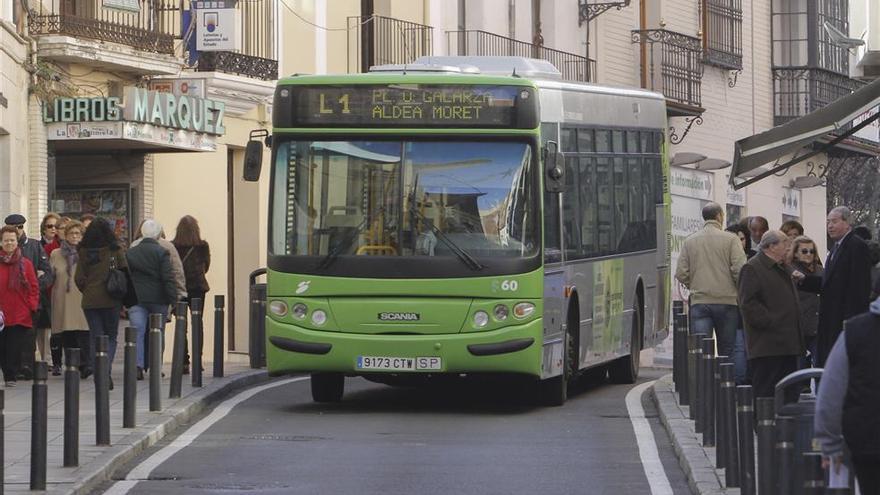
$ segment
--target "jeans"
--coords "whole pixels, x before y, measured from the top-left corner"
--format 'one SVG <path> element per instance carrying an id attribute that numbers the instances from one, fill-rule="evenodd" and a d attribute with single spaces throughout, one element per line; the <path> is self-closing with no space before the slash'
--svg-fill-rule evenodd
<path id="1" fill-rule="evenodd" d="M 131 323 L 137 330 L 137 366 L 142 369 L 148 368 L 145 364 L 146 347 L 145 343 L 148 327 L 150 314 L 159 314 L 163 318 L 160 327 L 164 349 L 164 325 L 167 318 L 168 305 L 164 304 L 152 304 L 146 303 L 133 306 L 129 309 L 129 318 Z"/>
<path id="2" fill-rule="evenodd" d="M 111 308 L 84 309 L 84 314 L 89 328 L 91 339 L 91 345 L 88 362 L 91 369 L 94 369 L 95 355 L 98 337 L 105 335 L 109 338 L 108 352 L 109 358 L 109 368 L 112 369 L 112 365 L 115 355 L 117 347 L 118 328 L 119 324 L 121 307 L 114 307 Z"/>
<path id="3" fill-rule="evenodd" d="M 737 306 L 725 304 L 692 304 L 690 308 L 689 319 L 690 334 L 711 336 L 714 328 L 719 356 L 735 357 L 734 351 L 736 336 L 736 330 L 739 325 L 739 311 Z"/>

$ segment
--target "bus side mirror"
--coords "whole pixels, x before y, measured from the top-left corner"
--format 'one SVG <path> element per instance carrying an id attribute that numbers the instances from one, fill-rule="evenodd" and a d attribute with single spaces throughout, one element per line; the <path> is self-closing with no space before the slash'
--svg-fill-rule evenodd
<path id="1" fill-rule="evenodd" d="M 558 193 L 563 191 L 565 186 L 564 175 L 565 167 L 564 154 L 558 151 L 558 144 L 554 141 L 548 141 L 544 149 L 544 159 L 545 175 L 544 179 L 546 191 L 550 193 Z"/>
<path id="2" fill-rule="evenodd" d="M 271 137 L 267 131 L 263 129 L 250 131 L 249 141 L 246 146 L 245 153 L 243 171 L 243 180 L 253 182 L 259 181 L 262 165 L 263 143 L 256 138 L 264 137 L 267 145 L 271 142 Z"/>

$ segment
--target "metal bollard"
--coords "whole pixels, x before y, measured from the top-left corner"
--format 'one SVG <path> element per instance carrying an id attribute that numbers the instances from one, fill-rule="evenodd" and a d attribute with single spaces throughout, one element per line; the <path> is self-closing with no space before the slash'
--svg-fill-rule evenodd
<path id="1" fill-rule="evenodd" d="M 680 356 L 679 364 L 680 368 L 681 385 L 679 388 L 679 405 L 690 405 L 689 385 L 688 354 L 689 350 L 688 345 L 688 316 L 685 312 L 679 315 L 678 326 L 674 329 L 678 338 L 678 346 L 677 351 Z"/>
<path id="2" fill-rule="evenodd" d="M 724 426 L 723 430 L 724 440 L 718 443 L 724 449 L 725 466 L 725 484 L 727 488 L 739 487 L 740 483 L 736 407 L 735 365 L 731 363 L 724 363 L 719 366 L 721 378 L 720 406 L 719 410 Z"/>
<path id="3" fill-rule="evenodd" d="M 695 420 L 695 433 L 702 433 L 702 425 L 698 413 L 700 407 L 701 397 L 701 366 L 698 365 L 702 362 L 702 349 L 701 345 L 702 335 L 692 335 L 688 337 L 690 346 L 689 355 L 689 385 L 692 387 L 690 391 L 689 419 Z"/>
<path id="4" fill-rule="evenodd" d="M 225 301 L 225 296 L 221 295 L 215 295 L 214 300 L 215 311 L 214 318 L 214 350 L 213 377 L 224 377 L 224 327 L 225 315 L 224 311 Z"/>
<path id="5" fill-rule="evenodd" d="M 757 482 L 759 495 L 773 495 L 775 491 L 774 475 L 775 467 L 775 437 L 775 422 L 774 399 L 767 397 L 756 398 L 756 414 L 757 424 L 756 428 L 757 442 Z"/>
<path id="6" fill-rule="evenodd" d="M 79 439 L 80 377 L 79 367 L 80 363 L 80 348 L 64 348 L 66 361 L 64 378 L 65 382 L 64 403 L 64 427 L 63 450 L 63 467 L 78 467 Z"/>
<path id="7" fill-rule="evenodd" d="M 176 306 L 175 326 L 174 335 L 174 347 L 172 355 L 171 379 L 169 387 L 169 398 L 180 398 L 182 391 L 183 363 L 185 351 L 186 320 L 187 306 L 187 302 L 178 302 Z"/>
<path id="8" fill-rule="evenodd" d="M 109 386 L 110 374 L 109 367 L 109 356 L 108 352 L 109 338 L 105 335 L 101 335 L 96 339 L 95 366 L 94 374 L 95 394 L 96 426 L 96 445 L 101 446 L 110 446 L 110 435 Z"/>
<path id="9" fill-rule="evenodd" d="M 714 399 L 716 443 L 716 469 L 724 469 L 726 466 L 726 439 L 725 428 L 722 404 L 722 394 L 721 365 L 728 362 L 727 356 L 716 356 L 713 365 L 714 384 L 715 386 L 713 391 Z"/>
<path id="10" fill-rule="evenodd" d="M 5 406 L 5 391 L 0 389 L 0 495 L 3 495 L 4 489 L 5 472 L 4 468 L 5 462 L 5 416 L 4 412 Z"/>
<path id="11" fill-rule="evenodd" d="M 805 495 L 825 495 L 825 480 L 824 471 L 822 467 L 822 454 L 819 452 L 802 452 L 803 459 L 804 471 L 805 476 L 801 493 Z"/>
<path id="12" fill-rule="evenodd" d="M 714 375 L 713 368 L 715 340 L 711 338 L 704 338 L 702 341 L 702 373 L 703 377 L 702 402 L 702 407 L 699 412 L 702 416 L 703 431 L 702 444 L 705 447 L 711 447 L 715 445 L 714 391 Z"/>
<path id="13" fill-rule="evenodd" d="M 149 361 L 150 365 L 149 376 L 149 411 L 161 411 L 161 378 L 162 356 L 162 336 L 161 332 L 162 324 L 162 317 L 158 314 L 150 314 L 149 322 L 150 326 L 149 337 L 150 341 L 149 352 Z"/>
<path id="14" fill-rule="evenodd" d="M 756 495 L 755 471 L 754 430 L 754 419 L 753 390 L 751 386 L 736 386 L 738 426 L 738 448 L 740 456 L 740 495 Z"/>
<path id="15" fill-rule="evenodd" d="M 266 268 L 261 268 L 252 272 L 249 277 L 249 298 L 250 302 L 249 309 L 249 345 L 250 367 L 254 369 L 260 368 L 266 366 L 266 340 L 265 333 L 266 311 L 267 288 L 266 283 L 257 283 L 256 278 L 267 273 Z"/>
<path id="16" fill-rule="evenodd" d="M 795 454 L 795 430 L 796 426 L 794 418 L 787 416 L 776 416 L 776 465 L 778 474 L 776 482 L 776 489 L 774 493 L 780 495 L 794 495 Z"/>
<path id="17" fill-rule="evenodd" d="M 190 312 L 192 321 L 191 325 L 192 331 L 191 378 L 191 383 L 193 387 L 202 387 L 203 359 L 203 318 L 202 314 L 204 305 L 204 301 L 199 298 L 193 298 L 190 302 Z"/>
<path id="18" fill-rule="evenodd" d="M 125 327 L 124 357 L 123 396 L 123 428 L 134 428 L 136 425 L 136 414 L 137 386 L 136 382 L 137 364 L 137 329 L 133 327 Z"/>
<path id="19" fill-rule="evenodd" d="M 674 391 L 680 395 L 683 381 L 682 378 L 682 365 L 681 367 L 682 355 L 680 352 L 680 335 L 678 331 L 680 324 L 683 311 L 683 301 L 673 301 L 672 314 L 673 354 L 673 375 Z"/>
<path id="20" fill-rule="evenodd" d="M 30 490 L 46 490 L 47 463 L 47 434 L 48 412 L 48 386 L 46 381 L 48 377 L 48 363 L 41 361 L 36 361 L 34 368 L 32 391 L 30 473 Z"/>

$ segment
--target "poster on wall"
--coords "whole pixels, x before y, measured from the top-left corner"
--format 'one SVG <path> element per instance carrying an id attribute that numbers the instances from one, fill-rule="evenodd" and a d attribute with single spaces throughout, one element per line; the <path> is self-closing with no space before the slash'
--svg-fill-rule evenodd
<path id="1" fill-rule="evenodd" d="M 702 209 L 708 201 L 702 199 L 679 196 L 672 196 L 672 222 L 671 229 L 672 239 L 671 262 L 671 273 L 673 277 L 672 286 L 672 299 L 686 301 L 690 292 L 674 278 L 681 246 L 686 238 L 701 229 L 704 223 L 702 216 Z"/>
<path id="2" fill-rule="evenodd" d="M 121 186 L 117 187 L 95 188 L 65 188 L 56 190 L 52 205 L 59 207 L 57 211 L 60 215 L 69 217 L 73 219 L 79 219 L 84 215 L 89 214 L 108 220 L 117 237 L 124 246 L 128 245 L 131 239 L 132 232 L 131 219 L 131 193 L 128 187 Z"/>

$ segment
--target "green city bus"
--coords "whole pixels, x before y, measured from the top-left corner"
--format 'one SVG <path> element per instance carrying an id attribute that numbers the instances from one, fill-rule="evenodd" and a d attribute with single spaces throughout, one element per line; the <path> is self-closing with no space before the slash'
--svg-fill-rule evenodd
<path id="1" fill-rule="evenodd" d="M 448 375 L 499 374 L 525 378 L 540 401 L 556 406 L 565 402 L 570 381 L 584 369 L 603 367 L 615 382 L 634 383 L 639 373 L 639 351 L 667 337 L 669 301 L 668 170 L 665 149 L 665 104 L 662 95 L 642 90 L 562 81 L 556 68 L 544 61 L 514 57 L 427 57 L 405 66 L 379 66 L 362 75 L 296 75 L 280 80 L 275 91 L 272 134 L 255 130 L 246 152 L 245 179 L 258 180 L 263 136 L 271 148 L 266 331 L 266 362 L 270 375 L 309 372 L 314 401 L 341 401 L 346 377 L 359 376 L 382 383 L 406 384 Z"/>

